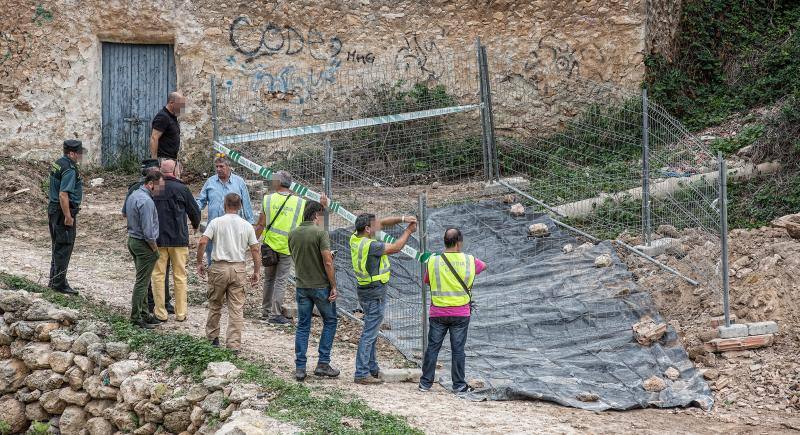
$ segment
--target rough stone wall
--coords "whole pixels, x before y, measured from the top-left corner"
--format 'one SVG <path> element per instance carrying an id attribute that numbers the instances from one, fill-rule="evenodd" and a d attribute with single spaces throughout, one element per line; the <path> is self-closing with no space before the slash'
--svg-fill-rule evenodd
<path id="1" fill-rule="evenodd" d="M 673 57 L 675 48 L 674 44 L 676 35 L 680 21 L 682 12 L 683 0 L 646 0 L 647 4 L 646 15 L 646 25 L 647 30 L 646 34 L 647 52 L 650 54 L 659 54 L 669 59 Z"/>
<path id="2" fill-rule="evenodd" d="M 210 136 L 209 80 L 212 74 L 232 80 L 257 77 L 294 86 L 317 87 L 334 86 L 339 75 L 353 69 L 394 62 L 418 69 L 449 53 L 472 55 L 476 36 L 487 46 L 490 59 L 498 63 L 491 72 L 547 84 L 579 77 L 634 89 L 644 76 L 645 10 L 642 0 L 598 0 L 580 1 L 538 0 L 460 1 L 374 0 L 229 2 L 204 0 L 182 1 L 60 0 L 37 3 L 24 0 L 6 0 L 0 18 L 0 153 L 44 157 L 58 152 L 63 138 L 81 138 L 97 160 L 100 147 L 101 113 L 101 42 L 150 43 L 174 43 L 178 87 L 188 98 L 188 106 L 182 120 L 183 141 L 188 149 L 207 149 Z M 277 118 L 295 115 L 276 111 Z"/>
<path id="3" fill-rule="evenodd" d="M 127 343 L 108 341 L 109 325 L 80 318 L 78 311 L 57 307 L 29 292 L 0 289 L 0 420 L 6 423 L 11 433 L 23 433 L 32 424 L 44 425 L 48 432 L 66 435 L 109 435 L 122 432 L 138 434 L 169 433 L 177 434 L 256 433 L 251 429 L 257 427 L 268 433 L 297 433 L 299 428 L 267 417 L 263 411 L 269 403 L 269 396 L 257 385 L 237 382 L 241 371 L 229 362 L 208 363 L 201 385 L 178 373 L 166 374 L 162 368 L 152 367 L 135 353 L 131 353 Z"/>

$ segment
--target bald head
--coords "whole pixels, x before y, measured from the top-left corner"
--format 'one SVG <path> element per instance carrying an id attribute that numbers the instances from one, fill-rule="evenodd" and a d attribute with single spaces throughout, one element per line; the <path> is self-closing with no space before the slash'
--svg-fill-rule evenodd
<path id="1" fill-rule="evenodd" d="M 186 103 L 185 97 L 179 92 L 175 91 L 168 94 L 168 97 L 166 107 L 169 111 L 175 115 L 182 113 Z"/>
<path id="2" fill-rule="evenodd" d="M 162 174 L 169 175 L 174 175 L 176 167 L 176 162 L 170 159 L 166 159 L 161 162 L 160 167 Z"/>
<path id="3" fill-rule="evenodd" d="M 444 234 L 444 240 L 445 248 L 451 248 L 460 247 L 459 244 L 463 242 L 463 238 L 462 234 L 459 229 L 451 227 L 446 230 Z"/>

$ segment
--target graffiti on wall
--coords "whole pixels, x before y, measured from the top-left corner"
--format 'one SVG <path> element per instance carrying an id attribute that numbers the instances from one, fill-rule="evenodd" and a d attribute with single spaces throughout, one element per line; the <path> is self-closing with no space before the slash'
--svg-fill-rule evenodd
<path id="1" fill-rule="evenodd" d="M 229 31 L 229 39 L 232 47 L 238 52 L 250 59 L 262 56 L 284 55 L 292 56 L 304 53 L 317 60 L 328 60 L 336 57 L 342 52 L 342 41 L 336 36 L 329 36 L 312 27 L 305 30 L 299 30 L 291 25 L 279 26 L 271 22 L 258 26 L 253 25 L 249 18 L 245 16 L 240 16 L 232 20 Z"/>
<path id="2" fill-rule="evenodd" d="M 436 79 L 441 77 L 443 64 L 440 62 L 442 55 L 440 50 L 433 38 L 425 38 L 413 32 L 404 34 L 404 42 L 398 50 L 395 57 L 395 62 L 398 67 L 409 72 L 417 72 L 425 78 L 429 78 Z"/>
<path id="3" fill-rule="evenodd" d="M 607 80 L 606 73 L 606 60 L 600 48 L 593 42 L 589 41 L 579 46 L 575 46 L 553 35 L 546 35 L 539 40 L 536 47 L 531 52 L 523 68 L 526 78 L 536 84 L 540 91 L 549 91 L 560 83 L 581 77 L 596 79 Z"/>

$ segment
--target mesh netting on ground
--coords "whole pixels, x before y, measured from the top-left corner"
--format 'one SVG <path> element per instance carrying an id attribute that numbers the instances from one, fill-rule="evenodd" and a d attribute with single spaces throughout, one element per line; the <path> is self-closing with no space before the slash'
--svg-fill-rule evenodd
<path id="1" fill-rule="evenodd" d="M 433 252 L 440 252 L 443 248 L 439 235 L 449 226 L 459 226 L 465 237 L 465 251 L 485 261 L 489 268 L 475 280 L 474 296 L 478 309 L 471 320 L 467 346 L 467 379 L 480 379 L 486 385 L 472 398 L 497 400 L 520 399 L 538 399 L 591 410 L 686 406 L 695 405 L 708 409 L 714 404 L 710 389 L 691 362 L 671 326 L 662 339 L 648 347 L 638 344 L 633 338 L 632 325 L 648 315 L 658 323 L 662 320 L 649 294 L 640 290 L 609 242 L 579 247 L 573 236 L 561 231 L 547 216 L 530 214 L 513 218 L 504 206 L 494 201 L 445 207 L 431 210 L 427 221 Z M 392 258 L 393 272 L 389 290 L 389 306 L 406 308 L 392 310 L 409 318 L 388 320 L 383 334 L 410 358 L 418 360 L 421 351 L 419 266 L 410 259 L 398 254 Z M 337 279 L 341 293 L 340 308 L 350 311 L 358 309 L 347 241 L 350 232 L 340 228 L 332 234 L 337 255 Z M 440 382 L 447 387 L 449 380 L 449 348 L 446 340 L 439 358 L 444 367 L 436 372 Z M 527 228 L 532 223 L 546 223 L 550 230 L 550 237 L 534 239 L 528 237 Z M 663 378 L 668 386 L 660 392 L 644 391 L 643 381 L 653 376 Z M 602 254 L 611 255 L 612 267 L 594 268 L 595 258 Z M 670 366 L 680 371 L 680 379 L 669 381 L 663 374 Z M 577 399 L 582 395 L 596 395 L 597 400 L 587 402 Z M 562 246 L 572 244 L 576 250 L 564 254 Z"/>

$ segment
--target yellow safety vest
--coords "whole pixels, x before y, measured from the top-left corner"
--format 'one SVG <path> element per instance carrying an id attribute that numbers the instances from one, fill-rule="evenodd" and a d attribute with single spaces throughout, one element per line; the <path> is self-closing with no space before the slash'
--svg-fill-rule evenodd
<path id="1" fill-rule="evenodd" d="M 365 237 L 359 237 L 354 233 L 349 240 L 352 264 L 358 284 L 363 286 L 378 282 L 385 284 L 390 280 L 390 264 L 387 255 L 381 255 L 379 270 L 377 275 L 370 275 L 367 269 L 367 259 L 370 246 L 375 240 Z"/>
<path id="2" fill-rule="evenodd" d="M 453 252 L 455 253 L 444 253 L 431 257 L 427 263 L 427 269 L 431 291 L 431 301 L 434 306 L 443 307 L 463 306 L 470 302 L 469 296 L 450 269 L 440 256 L 446 255 L 450 263 L 466 284 L 471 289 L 474 281 L 476 266 L 474 256 Z"/>
<path id="3" fill-rule="evenodd" d="M 273 221 L 272 225 L 268 231 L 264 231 L 262 235 L 262 242 L 268 245 L 275 251 L 286 255 L 290 255 L 288 244 L 288 235 L 290 231 L 297 227 L 303 214 L 305 204 L 304 200 L 294 195 L 283 195 L 277 192 L 264 196 L 262 204 L 262 211 L 267 218 L 264 226 Z M 276 214 L 285 200 L 286 202 L 276 219 Z"/>

